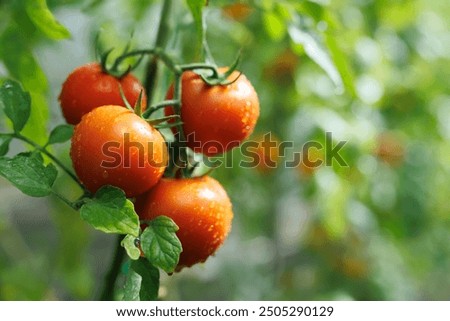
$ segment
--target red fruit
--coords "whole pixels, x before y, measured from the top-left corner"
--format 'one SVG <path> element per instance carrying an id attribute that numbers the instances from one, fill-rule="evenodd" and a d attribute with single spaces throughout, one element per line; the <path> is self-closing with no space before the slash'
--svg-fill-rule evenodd
<path id="1" fill-rule="evenodd" d="M 181 118 L 188 146 L 195 151 L 210 156 L 223 153 L 237 146 L 252 133 L 259 115 L 259 102 L 257 94 L 248 79 L 242 73 L 239 77 L 239 72 L 235 71 L 229 76 L 228 81 L 237 80 L 231 84 L 212 86 L 205 83 L 195 72 L 187 71 L 182 75 L 182 99 Z M 175 112 L 172 107 L 168 107 L 164 110 L 166 115 L 171 115 Z M 173 99 L 173 86 L 171 86 L 167 94 L 168 99 Z M 221 67 L 220 72 L 224 72 L 227 70 Z M 174 134 L 177 129 L 174 127 Z"/>
<path id="2" fill-rule="evenodd" d="M 167 151 L 164 140 L 160 133 L 140 117 L 129 110 L 120 106 L 100 106 L 84 116 L 81 121 L 76 127 L 73 135 L 70 154 L 76 174 L 88 190 L 94 193 L 101 187 L 105 185 L 112 185 L 123 189 L 128 197 L 133 197 L 145 192 L 155 185 L 163 175 L 167 162 Z"/>
<path id="3" fill-rule="evenodd" d="M 107 105 L 112 105 L 125 106 L 122 98 L 120 94 L 119 85 L 121 86 L 125 96 L 130 105 L 134 107 L 138 99 L 141 91 L 143 92 L 142 99 L 142 106 L 146 107 L 146 96 L 143 87 L 137 78 L 130 74 L 119 79 L 102 71 L 100 64 L 96 63 L 89 63 L 75 69 L 68 77 L 64 83 L 60 94 L 59 99 L 63 114 L 67 122 L 74 125 L 80 122 L 81 117 L 97 107 Z"/>
<path id="4" fill-rule="evenodd" d="M 233 214 L 232 205 L 226 192 L 217 180 L 206 176 L 200 178 L 178 179 L 162 178 L 157 185 L 146 193 L 137 198 L 135 208 L 141 220 L 150 220 L 161 215 L 168 216 L 178 225 L 179 229 L 176 233 L 181 242 L 183 249 L 176 270 L 180 271 L 183 267 L 189 267 L 199 262 L 203 262 L 216 251 L 224 241 L 230 231 Z"/>

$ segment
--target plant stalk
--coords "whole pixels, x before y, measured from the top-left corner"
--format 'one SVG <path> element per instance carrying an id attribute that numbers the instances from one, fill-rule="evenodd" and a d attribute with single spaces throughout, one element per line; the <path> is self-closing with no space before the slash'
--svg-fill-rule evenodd
<path id="1" fill-rule="evenodd" d="M 148 54 L 154 54 L 153 58 L 147 67 L 147 71 L 145 81 L 145 86 L 147 93 L 147 104 L 150 106 L 154 95 L 155 83 L 157 75 L 157 65 L 160 52 L 165 46 L 168 37 L 169 25 L 169 18 L 172 5 L 172 0 L 165 0 L 163 4 L 157 35 L 155 47 L 155 50 L 149 50 Z M 111 268 L 105 278 L 102 292 L 100 296 L 100 300 L 114 300 L 114 295 L 115 284 L 120 271 L 120 267 L 125 256 L 125 249 L 120 245 L 122 236 L 119 234 L 117 242 L 115 252 Z M 167 57 L 162 52 L 163 58 Z M 165 63 L 167 59 L 163 59 Z"/>
<path id="2" fill-rule="evenodd" d="M 125 256 L 125 250 L 121 245 L 122 235 L 118 235 L 117 238 L 115 250 L 113 260 L 112 259 L 111 267 L 104 280 L 103 289 L 100 295 L 99 300 L 104 301 L 110 301 L 114 300 L 114 293 L 116 281 L 121 269 L 121 265 Z"/>
<path id="3" fill-rule="evenodd" d="M 165 0 L 161 12 L 161 16 L 159 24 L 158 29 L 155 45 L 156 48 L 163 48 L 164 50 L 169 35 L 170 25 L 169 18 L 173 0 Z M 154 95 L 154 89 L 156 84 L 156 80 L 158 71 L 158 58 L 156 54 L 148 64 L 147 69 L 145 81 L 145 86 L 147 93 L 147 101 L 150 106 Z"/>

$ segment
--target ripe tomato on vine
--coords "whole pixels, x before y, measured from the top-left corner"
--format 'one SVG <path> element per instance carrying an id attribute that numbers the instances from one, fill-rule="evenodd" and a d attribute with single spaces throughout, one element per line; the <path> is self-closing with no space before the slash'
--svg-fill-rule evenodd
<path id="1" fill-rule="evenodd" d="M 197 263 L 204 262 L 209 256 L 213 255 L 222 244 L 230 231 L 233 215 L 231 202 L 225 190 L 219 182 L 208 176 L 184 179 L 163 178 L 156 186 L 137 198 L 135 208 L 141 220 L 151 220 L 161 215 L 168 216 L 180 227 L 176 234 L 181 242 L 183 249 L 176 270 L 180 271 L 183 267 L 189 267 Z"/>
<path id="2" fill-rule="evenodd" d="M 185 71 L 182 76 L 181 114 L 180 114 L 187 145 L 196 152 L 211 156 L 224 153 L 236 147 L 252 133 L 259 116 L 259 102 L 257 94 L 247 77 L 234 70 L 228 78 L 229 84 L 210 86 L 199 75 L 192 71 Z M 166 116 L 175 114 L 174 108 L 170 106 L 165 109 Z M 172 99 L 174 92 L 173 84 L 167 94 L 167 99 Z M 219 68 L 219 72 L 225 72 L 228 68 Z M 173 130 L 175 134 L 177 130 L 174 126 Z"/>
<path id="3" fill-rule="evenodd" d="M 81 121 L 81 117 L 97 107 L 107 105 L 112 105 L 125 106 L 120 90 L 122 87 L 123 95 L 132 107 L 138 102 L 139 97 L 142 91 L 142 97 L 141 106 L 146 106 L 147 100 L 143 86 L 136 77 L 129 73 L 120 78 L 118 78 L 103 71 L 101 64 L 95 62 L 82 65 L 71 72 L 63 84 L 59 99 L 64 118 L 66 119 L 67 123 L 75 125 Z"/>
<path id="4" fill-rule="evenodd" d="M 144 120 L 129 110 L 120 106 L 110 105 L 98 107 L 84 116 L 79 124 L 75 127 L 70 154 L 76 174 L 88 190 L 94 193 L 103 185 L 112 185 L 123 189 L 127 197 L 133 197 L 145 192 L 157 183 L 164 173 L 167 161 L 167 152 L 164 139 L 161 134 Z"/>

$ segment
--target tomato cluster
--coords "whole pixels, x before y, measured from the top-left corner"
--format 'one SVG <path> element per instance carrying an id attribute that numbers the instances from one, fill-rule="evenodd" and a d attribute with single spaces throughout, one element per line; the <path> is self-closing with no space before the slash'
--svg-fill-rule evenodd
<path id="1" fill-rule="evenodd" d="M 179 227 L 177 234 L 183 248 L 176 270 L 203 262 L 217 250 L 230 232 L 233 214 L 230 199 L 220 183 L 209 176 L 195 177 L 180 177 L 179 172 L 172 178 L 166 169 L 169 162 L 167 143 L 161 134 L 142 113 L 147 104 L 143 86 L 131 73 L 118 78 L 107 73 L 96 62 L 76 68 L 64 82 L 60 96 L 60 102 L 63 114 L 67 122 L 75 125 L 70 154 L 74 169 L 79 179 L 89 192 L 94 193 L 105 185 L 111 185 L 122 189 L 128 198 L 135 198 L 135 209 L 142 221 L 149 221 L 161 215 L 169 216 Z M 209 85 L 198 75 L 192 71 L 186 71 L 181 75 L 182 89 L 178 114 L 183 125 L 171 128 L 175 135 L 182 129 L 187 140 L 181 143 L 195 151 L 208 156 L 223 153 L 238 145 L 252 133 L 259 115 L 259 103 L 257 95 L 247 78 L 235 71 L 229 75 L 229 82 L 217 85 Z M 165 108 L 165 115 L 175 115 L 175 109 L 171 106 Z M 137 104 L 143 106 L 136 112 L 124 107 Z M 173 99 L 173 84 L 167 92 L 167 99 Z"/>

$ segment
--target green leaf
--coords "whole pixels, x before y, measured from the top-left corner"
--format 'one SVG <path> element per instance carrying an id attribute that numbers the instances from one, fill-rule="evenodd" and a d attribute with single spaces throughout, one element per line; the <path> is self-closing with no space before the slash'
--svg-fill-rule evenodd
<path id="1" fill-rule="evenodd" d="M 193 16 L 197 34 L 197 43 L 200 45 L 203 39 L 203 14 L 202 16 L 203 7 L 207 5 L 208 4 L 208 0 L 186 0 L 189 8 Z"/>
<path id="2" fill-rule="evenodd" d="M 70 32 L 60 23 L 56 19 L 51 12 L 47 6 L 46 0 L 26 0 L 25 8 L 28 16 L 32 21 L 36 27 L 44 33 L 48 38 L 57 40 L 61 39 L 70 38 Z"/>
<path id="3" fill-rule="evenodd" d="M 263 21 L 266 31 L 270 38 L 276 41 L 280 41 L 281 40 L 285 37 L 286 33 L 286 25 L 284 21 L 276 14 L 272 12 L 265 12 L 263 16 Z"/>
<path id="4" fill-rule="evenodd" d="M 30 116 L 31 108 L 31 99 L 29 93 L 23 91 L 22 87 L 18 82 L 11 80 L 6 80 L 0 88 L 0 105 L 3 105 L 3 108 L 6 115 L 12 122 L 13 124 L 14 131 L 19 132 L 21 131 L 27 122 Z"/>
<path id="5" fill-rule="evenodd" d="M 347 58 L 340 48 L 334 36 L 329 34 L 325 34 L 325 39 L 327 46 L 330 52 L 332 58 L 335 65 L 338 70 L 344 85 L 346 89 L 350 95 L 355 96 L 354 79 L 352 71 L 348 62 Z"/>
<path id="6" fill-rule="evenodd" d="M 290 36 L 294 43 L 299 44 L 303 46 L 306 54 L 317 64 L 324 70 L 336 86 L 338 90 L 343 90 L 343 83 L 342 79 L 327 50 L 318 39 L 317 35 L 316 35 L 310 30 L 306 31 L 301 29 L 295 25 L 291 24 L 288 29 Z"/>
<path id="7" fill-rule="evenodd" d="M 8 153 L 9 149 L 9 144 L 12 139 L 10 136 L 4 136 L 0 135 L 0 157 L 5 155 Z"/>
<path id="8" fill-rule="evenodd" d="M 23 22 L 20 26 L 13 22 L 4 32 L 0 37 L 0 43 L 7 43 L 9 46 L 0 46 L 0 55 L 2 60 L 10 75 L 21 82 L 23 86 L 31 94 L 31 112 L 28 120 L 22 132 L 25 137 L 32 137 L 34 141 L 40 144 L 45 144 L 48 138 L 47 123 L 49 111 L 47 100 L 47 95 L 48 85 L 46 76 L 36 60 L 33 54 L 28 32 L 31 32 L 23 26 Z"/>
<path id="9" fill-rule="evenodd" d="M 140 297 L 139 293 L 140 291 L 142 281 L 142 277 L 138 274 L 131 268 L 130 268 L 127 275 L 124 288 L 124 295 L 122 299 L 124 301 L 139 301 Z"/>
<path id="10" fill-rule="evenodd" d="M 52 191 L 52 187 L 57 175 L 57 171 L 54 165 L 51 163 L 46 166 L 44 165 L 42 156 L 38 153 L 22 153 L 12 158 L 0 157 L 0 174 L 8 180 L 21 191 L 29 196 L 38 197 L 48 196 Z"/>
<path id="11" fill-rule="evenodd" d="M 20 81 L 26 90 L 45 93 L 48 88 L 48 84 L 46 76 L 33 54 L 33 47 L 22 25 L 12 24 L 4 32 L 1 36 L 0 41 L 3 43 L 8 43 L 8 46 L 0 46 L 0 55 L 11 76 Z"/>
<path id="12" fill-rule="evenodd" d="M 64 125 L 60 125 L 54 128 L 50 134 L 49 139 L 47 145 L 55 144 L 59 143 L 63 143 L 71 139 L 74 129 L 72 125 L 68 125 L 66 124 Z"/>
<path id="13" fill-rule="evenodd" d="M 178 230 L 178 226 L 173 221 L 173 220 L 165 216 L 159 216 L 149 222 L 148 227 L 143 232 L 141 236 L 141 246 L 146 258 L 154 265 L 169 273 L 173 272 L 178 263 L 180 254 L 182 250 L 182 246 L 175 232 Z"/>
<path id="14" fill-rule="evenodd" d="M 137 237 L 139 233 L 139 219 L 137 214 L 135 213 L 133 203 L 126 199 L 125 193 L 121 189 L 111 186 L 105 186 L 98 190 L 93 199 L 89 200 L 81 207 L 80 212 L 82 219 L 83 219 L 95 228 L 106 233 L 130 234 Z"/>
<path id="15" fill-rule="evenodd" d="M 308 15 L 314 18 L 314 20 L 318 22 L 322 20 L 324 12 L 324 8 L 318 3 L 311 1 L 304 1 L 299 4 L 299 7 Z"/>
<path id="16" fill-rule="evenodd" d="M 159 279 L 160 277 L 159 270 L 146 260 L 142 258 L 132 262 L 128 273 L 124 291 L 124 295 L 123 300 L 129 301 L 146 300 L 155 300 L 158 298 L 159 284 Z"/>
<path id="17" fill-rule="evenodd" d="M 122 241 L 120 246 L 124 247 L 129 257 L 133 260 L 135 260 L 139 259 L 141 253 L 139 248 L 137 247 L 136 246 L 135 242 L 137 238 L 134 236 L 130 235 L 126 235 L 124 239 Z"/>

